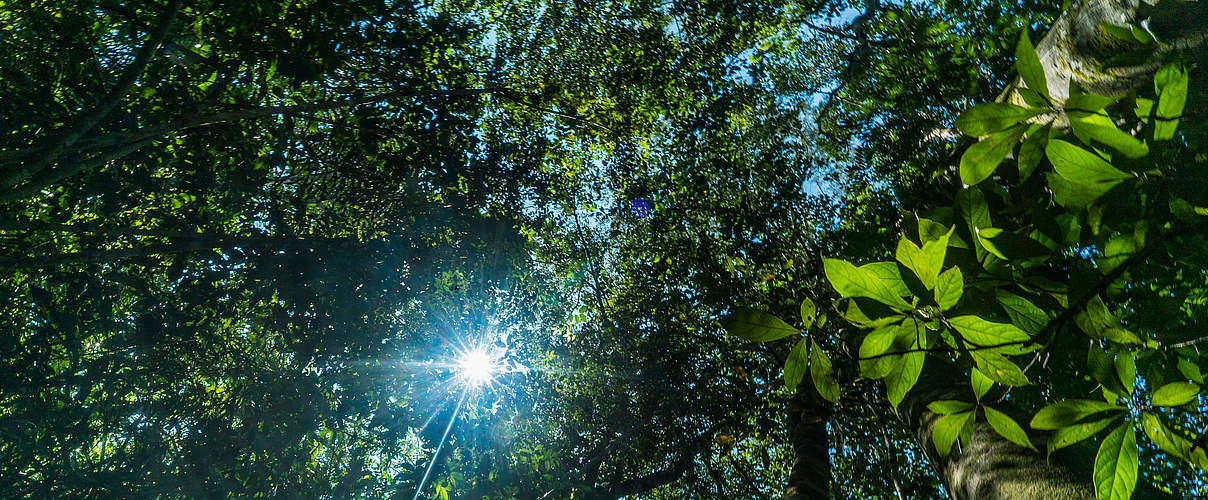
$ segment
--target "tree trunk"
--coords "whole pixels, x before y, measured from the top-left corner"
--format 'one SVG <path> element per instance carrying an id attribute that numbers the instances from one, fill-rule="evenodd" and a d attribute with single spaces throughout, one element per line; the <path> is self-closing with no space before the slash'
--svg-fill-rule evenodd
<path id="1" fill-rule="evenodd" d="M 789 414 L 790 440 L 794 454 L 794 459 L 782 500 L 826 499 L 830 497 L 831 467 L 829 451 L 830 444 L 827 426 L 830 414 L 830 405 L 817 394 L 812 383 L 806 382 L 798 386 L 796 395 L 790 404 Z"/>
<path id="2" fill-rule="evenodd" d="M 1203 2 L 1176 0 L 1075 0 L 1055 22 L 1036 47 L 1047 81 L 1049 94 L 1059 106 L 1068 98 L 1071 81 L 1096 94 L 1111 96 L 1123 94 L 1150 82 L 1161 61 L 1161 56 L 1171 51 L 1202 44 L 1208 36 L 1208 24 L 1202 21 L 1208 10 Z M 1150 44 L 1152 55 L 1142 63 L 1105 69 L 1104 65 L 1111 57 L 1135 48 L 1116 38 L 1101 28 L 1102 23 L 1122 25 L 1127 23 L 1148 28 L 1161 44 Z M 1024 101 L 1016 90 L 1024 84 L 1018 79 L 1004 91 L 1001 100 L 1023 105 Z"/>
<path id="3" fill-rule="evenodd" d="M 983 421 L 979 421 L 967 446 L 954 445 L 950 454 L 941 458 L 934 448 L 931 438 L 933 427 L 940 416 L 927 410 L 926 405 L 932 401 L 949 399 L 970 400 L 972 395 L 967 385 L 958 385 L 953 382 L 964 378 L 951 376 L 958 369 L 929 358 L 929 368 L 900 406 L 901 416 L 914 431 L 925 456 L 953 499 L 960 500 L 1094 500 L 1095 496 L 1091 482 L 1090 461 L 1075 460 L 1065 461 L 1063 455 L 1056 454 L 1048 462 L 1044 455 L 1006 441 Z"/>

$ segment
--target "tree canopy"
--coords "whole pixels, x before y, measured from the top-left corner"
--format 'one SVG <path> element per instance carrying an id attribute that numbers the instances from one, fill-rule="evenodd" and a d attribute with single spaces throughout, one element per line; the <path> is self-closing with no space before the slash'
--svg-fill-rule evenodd
<path id="1" fill-rule="evenodd" d="M 1203 2 L 785 1 L 363 1 L 0 0 L 0 368 L 0 488 L 15 498 L 826 498 L 1208 498 L 1204 382 L 1208 287 L 1208 127 Z"/>

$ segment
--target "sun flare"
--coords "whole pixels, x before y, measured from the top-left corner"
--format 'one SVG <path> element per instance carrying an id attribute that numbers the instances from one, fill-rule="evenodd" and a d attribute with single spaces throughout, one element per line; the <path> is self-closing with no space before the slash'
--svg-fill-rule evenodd
<path id="1" fill-rule="evenodd" d="M 492 380 L 498 368 L 497 358 L 484 348 L 479 347 L 460 354 L 457 360 L 457 377 L 469 386 L 476 387 L 484 385 Z"/>

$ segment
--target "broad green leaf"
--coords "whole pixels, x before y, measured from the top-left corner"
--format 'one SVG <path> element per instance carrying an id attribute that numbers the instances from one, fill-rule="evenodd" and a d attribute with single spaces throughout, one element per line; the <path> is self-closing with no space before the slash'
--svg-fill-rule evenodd
<path id="1" fill-rule="evenodd" d="M 1084 423 L 1080 423 L 1060 428 L 1050 437 L 1046 446 L 1047 452 L 1051 454 L 1052 452 L 1081 441 L 1099 432 L 1110 424 L 1119 420 L 1119 416 L 1113 416 L 1098 420 Z"/>
<path id="2" fill-rule="evenodd" d="M 1103 114 L 1082 112 L 1071 112 L 1067 114 L 1070 119 L 1070 125 L 1080 137 L 1088 137 L 1115 149 L 1128 158 L 1139 158 L 1148 154 L 1148 146 L 1142 141 L 1120 130 L 1110 118 Z"/>
<path id="3" fill-rule="evenodd" d="M 877 278 L 894 294 L 900 297 L 911 295 L 911 292 L 903 280 L 898 266 L 896 262 L 873 262 L 859 267 L 870 273 Z"/>
<path id="4" fill-rule="evenodd" d="M 1081 223 L 1075 214 L 1065 213 L 1055 219 L 1062 232 L 1062 242 L 1067 245 L 1072 245 L 1080 242 L 1081 232 Z"/>
<path id="5" fill-rule="evenodd" d="M 788 355 L 783 371 L 783 375 L 787 388 L 792 392 L 796 392 L 797 388 L 803 379 L 808 365 L 808 355 L 809 341 L 803 340 L 795 345 Z"/>
<path id="6" fill-rule="evenodd" d="M 1035 170 L 1044 156 L 1044 150 L 1047 145 L 1048 140 L 1051 129 L 1051 125 L 1046 125 L 1035 130 L 1029 130 L 1027 137 L 1023 142 L 1020 147 L 1018 162 L 1019 177 L 1021 181 L 1026 180 Z"/>
<path id="7" fill-rule="evenodd" d="M 1144 411 L 1142 427 L 1149 439 L 1160 449 L 1195 465 L 1208 473 L 1208 454 L 1202 446 L 1197 446 L 1190 441 L 1167 427 L 1157 415 Z"/>
<path id="8" fill-rule="evenodd" d="M 1181 406 L 1194 401 L 1199 393 L 1200 389 L 1196 384 L 1185 382 L 1175 382 L 1164 385 L 1153 392 L 1151 403 L 1156 406 Z"/>
<path id="9" fill-rule="evenodd" d="M 995 348 L 994 351 L 1009 354 L 1020 354 L 1034 350 L 1035 347 L 1025 348 L 1023 344 L 1030 340 L 1030 336 L 1024 331 L 1014 325 L 987 321 L 977 316 L 967 315 L 950 318 L 948 321 L 961 335 L 967 342 L 976 347 L 983 348 Z M 993 374 L 987 373 L 993 378 Z"/>
<path id="10" fill-rule="evenodd" d="M 1178 125 L 1178 118 L 1182 116 L 1186 100 L 1189 82 L 1188 72 L 1179 63 L 1171 63 L 1162 67 L 1155 75 L 1155 83 L 1159 96 L 1155 111 L 1154 140 L 1169 140 L 1173 137 Z"/>
<path id="11" fill-rule="evenodd" d="M 913 272 L 922 284 L 929 290 L 934 289 L 939 270 L 933 266 L 930 258 L 917 246 L 909 240 L 903 237 L 899 239 L 895 254 L 895 259 Z"/>
<path id="12" fill-rule="evenodd" d="M 930 269 L 933 270 L 934 275 L 937 276 L 943 268 L 946 257 L 950 237 L 955 227 L 949 229 L 948 233 L 935 240 L 926 242 L 922 245 L 922 251 L 925 256 L 930 262 Z M 934 283 L 934 276 L 932 280 Z"/>
<path id="13" fill-rule="evenodd" d="M 1028 237 L 994 227 L 985 227 L 976 229 L 976 234 L 979 242 L 988 252 L 1002 259 L 1014 261 L 1018 260 L 1048 257 L 1052 252 L 1040 243 Z"/>
<path id="14" fill-rule="evenodd" d="M 1027 88 L 1031 89 L 1049 99 L 1049 94 L 1045 74 L 1036 50 L 1029 38 L 1029 30 L 1025 27 L 1016 48 L 1016 61 L 1015 66 Z"/>
<path id="15" fill-rule="evenodd" d="M 932 439 L 936 450 L 942 458 L 950 453 L 952 445 L 956 442 L 962 430 L 974 415 L 974 411 L 965 411 L 944 416 L 937 421 L 932 428 Z"/>
<path id="16" fill-rule="evenodd" d="M 1119 383 L 1119 378 L 1114 369 L 1114 360 L 1112 355 L 1095 344 L 1091 344 L 1088 350 L 1087 362 L 1087 366 L 1093 378 L 1098 382 L 1103 385 L 1106 390 L 1117 393 L 1124 393 L 1123 386 Z"/>
<path id="17" fill-rule="evenodd" d="M 1061 206 L 1071 210 L 1085 208 L 1111 189 L 1111 185 L 1091 184 L 1082 184 L 1073 182 L 1054 172 L 1048 172 L 1045 176 L 1049 187 L 1053 194 L 1054 201 Z"/>
<path id="18" fill-rule="evenodd" d="M 956 400 L 938 400 L 932 402 L 927 405 L 928 410 L 939 415 L 947 415 L 967 411 L 972 409 L 976 406 L 973 403 Z"/>
<path id="19" fill-rule="evenodd" d="M 977 368 L 970 368 L 970 378 L 971 386 L 977 399 L 980 400 L 992 387 L 994 382 Z"/>
<path id="20" fill-rule="evenodd" d="M 827 279 L 838 293 L 845 297 L 864 297 L 873 299 L 899 310 L 909 309 L 910 305 L 903 300 L 894 290 L 884 283 L 882 279 L 867 269 L 857 267 L 841 259 L 824 259 L 824 269 Z"/>
<path id="21" fill-rule="evenodd" d="M 1128 500 L 1131 496 L 1136 484 L 1138 464 L 1138 452 L 1135 440 L 1135 432 L 1130 422 L 1125 422 L 1109 434 L 1101 444 L 1094 461 L 1094 481 L 1097 498 L 1101 500 Z"/>
<path id="22" fill-rule="evenodd" d="M 1035 450 L 1036 449 L 1028 437 L 1025 431 L 1011 418 L 1005 414 L 999 411 L 989 407 L 983 407 L 984 413 L 988 423 L 999 434 L 1008 440 L 1018 445 Z"/>
<path id="23" fill-rule="evenodd" d="M 1057 174 L 1074 183 L 1111 188 L 1132 176 L 1115 168 L 1098 156 L 1063 140 L 1050 140 L 1046 148 L 1046 155 L 1053 164 Z"/>
<path id="24" fill-rule="evenodd" d="M 1044 96 L 1030 88 L 1024 87 L 1017 87 L 1016 91 L 1029 108 L 1047 108 L 1051 106 Z"/>
<path id="25" fill-rule="evenodd" d="M 1099 413 L 1125 409 L 1117 405 L 1095 400 L 1070 399 L 1051 404 L 1036 413 L 1030 424 L 1032 428 L 1043 430 L 1054 430 L 1069 426 L 1086 417 Z"/>
<path id="26" fill-rule="evenodd" d="M 800 307 L 800 313 L 803 324 L 805 328 L 809 328 L 815 321 L 817 314 L 817 308 L 814 302 L 807 297 L 802 300 Z"/>
<path id="27" fill-rule="evenodd" d="M 811 344 L 810 355 L 810 374 L 815 387 L 821 397 L 830 402 L 835 403 L 839 401 L 841 395 L 840 388 L 833 372 L 832 364 L 827 356 L 816 343 L 810 340 Z"/>
<path id="28" fill-rule="evenodd" d="M 1070 80 L 1070 93 L 1063 107 L 1068 111 L 1075 110 L 1087 112 L 1098 112 L 1120 99 L 1120 96 L 1104 96 L 1085 92 L 1078 86 L 1074 80 Z"/>
<path id="29" fill-rule="evenodd" d="M 1021 122 L 1041 114 L 1045 111 L 1026 108 L 1012 104 L 997 102 L 979 104 L 963 112 L 955 122 L 956 128 L 965 134 L 974 137 L 980 137 L 1009 128 Z"/>
<path id="30" fill-rule="evenodd" d="M 897 314 L 885 317 L 872 318 L 862 310 L 856 300 L 849 298 L 845 307 L 836 306 L 843 318 L 854 325 L 869 329 L 875 329 L 896 322 L 901 321 L 902 316 Z M 821 318 L 825 318 L 824 314 Z"/>
<path id="31" fill-rule="evenodd" d="M 936 302 L 942 310 L 946 311 L 956 306 L 963 294 L 964 283 L 962 274 L 959 268 L 953 267 L 940 274 L 937 279 L 934 296 Z"/>
<path id="32" fill-rule="evenodd" d="M 874 330 L 866 335 L 862 341 L 859 351 L 860 359 L 870 359 L 887 352 L 892 345 L 898 334 L 899 325 L 889 325 Z"/>
<path id="33" fill-rule="evenodd" d="M 993 226 L 987 203 L 981 189 L 975 188 L 966 188 L 957 193 L 956 205 L 962 217 L 967 223 L 970 234 L 975 235 L 971 244 L 979 261 L 984 258 L 986 251 L 976 239 L 976 228 Z"/>
<path id="34" fill-rule="evenodd" d="M 960 160 L 960 175 L 962 183 L 971 186 L 975 185 L 989 177 L 1012 149 L 1022 136 L 1027 127 L 1026 125 L 1017 125 L 1006 130 L 992 134 L 967 149 Z"/>
<path id="35" fill-rule="evenodd" d="M 1187 359 L 1183 358 L 1179 358 L 1177 362 L 1177 367 L 1178 371 L 1190 380 L 1198 384 L 1203 384 L 1205 379 L 1204 375 L 1198 365 Z"/>
<path id="36" fill-rule="evenodd" d="M 1125 390 L 1130 394 L 1132 393 L 1136 382 L 1136 372 L 1135 355 L 1130 351 L 1121 349 L 1114 360 L 1114 364 L 1117 375 Z"/>
<path id="37" fill-rule="evenodd" d="M 998 301 L 1011 319 L 1012 323 L 1029 334 L 1034 335 L 1040 332 L 1045 326 L 1049 320 L 1045 312 L 1027 299 L 1001 289 L 996 289 L 995 294 Z"/>
<path id="38" fill-rule="evenodd" d="M 918 223 L 920 242 L 926 243 L 938 240 L 946 236 L 948 237 L 948 246 L 956 248 L 968 248 L 967 244 L 954 234 L 953 228 L 925 218 L 919 218 Z"/>
<path id="39" fill-rule="evenodd" d="M 903 354 L 901 362 L 885 377 L 887 397 L 892 406 L 896 409 L 907 393 L 918 381 L 925 359 L 925 353 L 920 350 Z M 918 349 L 918 344 L 912 344 L 912 348 Z"/>
<path id="40" fill-rule="evenodd" d="M 762 342 L 774 341 L 788 336 L 800 333 L 800 331 L 774 316 L 751 308 L 740 307 L 721 320 L 721 324 L 729 333 L 747 341 Z"/>
<path id="41" fill-rule="evenodd" d="M 1019 366 L 1004 356 L 995 352 L 989 352 L 985 350 L 971 350 L 970 353 L 978 369 L 993 381 L 1008 386 L 1027 386 L 1030 382 Z"/>

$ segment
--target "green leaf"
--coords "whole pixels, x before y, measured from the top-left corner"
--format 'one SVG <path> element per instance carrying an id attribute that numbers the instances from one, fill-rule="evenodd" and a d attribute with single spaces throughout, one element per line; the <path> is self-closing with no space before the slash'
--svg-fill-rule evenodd
<path id="1" fill-rule="evenodd" d="M 837 259 L 824 259 L 824 271 L 828 280 L 836 291 L 844 297 L 864 297 L 873 299 L 899 310 L 905 310 L 910 308 L 909 304 L 878 276 L 868 269 L 857 267 L 848 262 Z"/>
<path id="2" fill-rule="evenodd" d="M 1059 429 L 1050 437 L 1046 446 L 1049 453 L 1076 443 L 1081 441 L 1099 432 L 1110 424 L 1118 420 L 1119 416 L 1113 416 L 1094 421 L 1070 425 Z"/>
<path id="3" fill-rule="evenodd" d="M 979 401 L 992 387 L 994 382 L 977 368 L 970 368 L 970 379 L 971 385 L 976 397 Z"/>
<path id="4" fill-rule="evenodd" d="M 872 331 L 865 336 L 861 343 L 859 354 L 861 359 L 870 359 L 885 353 L 889 350 L 897 336 L 900 325 L 895 324 L 882 327 Z"/>
<path id="5" fill-rule="evenodd" d="M 938 276 L 934 296 L 936 302 L 942 310 L 946 311 L 956 306 L 963 294 L 964 283 L 962 274 L 959 268 L 953 267 L 942 273 Z"/>
<path id="6" fill-rule="evenodd" d="M 1116 372 L 1125 390 L 1130 394 L 1132 393 L 1136 383 L 1136 369 L 1134 353 L 1121 349 L 1114 361 Z"/>
<path id="7" fill-rule="evenodd" d="M 721 320 L 721 324 L 729 333 L 747 341 L 762 342 L 774 341 L 788 336 L 800 333 L 800 331 L 774 316 L 751 308 L 740 307 Z"/>
<path id="8" fill-rule="evenodd" d="M 1011 418 L 1005 414 L 999 411 L 989 407 L 983 407 L 984 413 L 987 421 L 994 430 L 1009 441 L 1018 445 L 1035 450 L 1036 449 L 1028 437 L 1025 431 Z"/>
<path id="9" fill-rule="evenodd" d="M 1185 382 L 1175 382 L 1164 385 L 1153 392 L 1151 403 L 1155 406 L 1181 406 L 1194 401 L 1199 393 L 1200 389 L 1196 384 Z"/>
<path id="10" fill-rule="evenodd" d="M 992 380 L 998 383 L 1009 386 L 1024 386 L 1031 383 L 1019 367 L 1001 354 L 984 350 L 971 350 L 970 354 L 973 358 L 975 363 L 980 371 Z"/>
<path id="11" fill-rule="evenodd" d="M 994 351 L 1009 354 L 1022 354 L 1035 349 L 1035 347 L 1025 348 L 1023 344 L 1030 340 L 1030 336 L 1024 331 L 1014 325 L 1002 323 L 994 323 L 973 315 L 953 317 L 947 321 L 959 332 L 966 342 L 980 348 L 987 348 L 994 346 Z M 985 373 L 994 378 L 989 372 Z"/>
<path id="12" fill-rule="evenodd" d="M 1070 92 L 1064 106 L 1067 111 L 1074 110 L 1088 112 L 1098 112 L 1103 110 L 1109 105 L 1120 99 L 1120 96 L 1104 96 L 1085 92 L 1076 84 L 1074 80 L 1070 81 Z"/>
<path id="13" fill-rule="evenodd" d="M 817 308 L 814 302 L 807 297 L 802 300 L 800 307 L 800 314 L 804 327 L 808 329 L 815 321 L 817 314 Z"/>
<path id="14" fill-rule="evenodd" d="M 1026 125 L 1018 125 L 1004 131 L 995 133 L 986 137 L 966 150 L 960 161 L 960 175 L 962 183 L 971 186 L 975 185 L 989 177 L 1012 149 L 1022 136 L 1027 127 Z"/>
<path id="15" fill-rule="evenodd" d="M 973 403 L 956 400 L 938 400 L 932 402 L 927 405 L 928 410 L 939 415 L 947 415 L 967 411 L 972 409 L 976 406 Z"/>
<path id="16" fill-rule="evenodd" d="M 840 388 L 833 372 L 833 368 L 831 362 L 825 353 L 811 340 L 810 359 L 810 374 L 815 387 L 821 397 L 830 402 L 835 403 L 839 401 L 841 395 Z"/>
<path id="17" fill-rule="evenodd" d="M 1138 452 L 1135 440 L 1135 432 L 1130 422 L 1125 422 L 1109 434 L 1101 444 L 1094 462 L 1094 481 L 1097 498 L 1101 500 L 1129 500 L 1136 484 L 1138 464 Z"/>
<path id="18" fill-rule="evenodd" d="M 1059 140 L 1050 140 L 1046 148 L 1046 154 L 1054 166 L 1056 173 L 1062 177 L 1074 183 L 1110 188 L 1132 176 L 1115 168 L 1098 156 L 1070 143 Z"/>
<path id="19" fill-rule="evenodd" d="M 783 372 L 783 376 L 787 387 L 790 391 L 795 393 L 804 376 L 808 363 L 808 357 L 807 350 L 809 346 L 809 342 L 804 340 L 797 343 L 790 352 L 786 361 Z"/>
<path id="20" fill-rule="evenodd" d="M 1007 103 L 993 102 L 979 104 L 963 112 L 955 122 L 956 128 L 965 134 L 974 137 L 980 137 L 1009 128 L 1021 122 L 1042 114 L 1045 110 L 1034 110 Z"/>
<path id="21" fill-rule="evenodd" d="M 1047 183 L 1053 194 L 1053 198 L 1056 203 L 1068 209 L 1080 209 L 1088 206 L 1108 191 L 1113 186 L 1083 184 L 1075 183 L 1053 172 L 1047 172 L 1046 177 Z"/>
<path id="22" fill-rule="evenodd" d="M 1119 377 L 1115 374 L 1113 357 L 1103 349 L 1092 343 L 1088 349 L 1087 366 L 1093 378 L 1105 387 L 1106 389 L 1116 393 L 1123 393 L 1123 387 L 1119 383 Z"/>
<path id="23" fill-rule="evenodd" d="M 1030 130 L 1026 138 L 1021 145 L 1018 160 L 1019 177 L 1021 181 L 1026 180 L 1035 170 L 1044 156 L 1044 151 L 1048 141 L 1051 129 L 1051 125 L 1045 125 L 1036 130 Z"/>
<path id="24" fill-rule="evenodd" d="M 1088 137 L 1115 149 L 1128 158 L 1140 158 L 1148 154 L 1149 150 L 1144 142 L 1120 130 L 1110 118 L 1103 114 L 1074 111 L 1066 114 L 1070 119 L 1070 125 L 1079 137 Z"/>
<path id="25" fill-rule="evenodd" d="M 950 452 L 953 445 L 966 425 L 974 415 L 974 411 L 966 411 L 958 413 L 947 415 L 939 419 L 932 427 L 932 439 L 936 449 L 941 457 L 947 456 Z"/>
<path id="26" fill-rule="evenodd" d="M 1032 108 L 1041 108 L 1041 109 L 1050 107 L 1050 104 L 1044 96 L 1030 88 L 1024 87 L 1017 87 L 1016 90 L 1025 103 Z"/>
<path id="27" fill-rule="evenodd" d="M 1186 100 L 1189 82 L 1188 74 L 1181 64 L 1171 63 L 1162 67 L 1155 75 L 1155 83 L 1159 96 L 1155 111 L 1154 140 L 1169 140 L 1173 137 L 1178 125 L 1178 118 L 1182 116 Z"/>
<path id="28" fill-rule="evenodd" d="M 947 233 L 936 240 L 925 242 L 922 247 L 922 251 L 925 256 L 930 262 L 930 267 L 937 277 L 943 268 L 946 257 L 950 237 L 955 228 L 953 226 Z"/>
<path id="29" fill-rule="evenodd" d="M 896 409 L 910 389 L 917 383 L 925 360 L 925 351 L 914 351 L 902 355 L 902 359 L 890 373 L 885 378 L 887 397 L 892 406 Z M 918 349 L 918 343 L 912 345 L 912 349 Z"/>
<path id="30" fill-rule="evenodd" d="M 894 262 L 873 262 L 859 267 L 870 273 L 881 281 L 894 294 L 899 297 L 912 295 L 910 290 L 903 280 L 898 265 Z"/>
<path id="31" fill-rule="evenodd" d="M 1149 439 L 1161 450 L 1184 460 L 1208 472 L 1208 454 L 1202 446 L 1195 445 L 1190 441 L 1171 430 L 1163 423 L 1157 415 L 1144 411 L 1142 427 Z"/>
<path id="32" fill-rule="evenodd" d="M 1015 54 L 1016 58 L 1015 66 L 1027 88 L 1031 89 L 1049 99 L 1049 93 L 1045 74 L 1036 50 L 1030 40 L 1027 27 L 1022 30 L 1020 39 L 1017 45 Z"/>
<path id="33" fill-rule="evenodd" d="M 995 292 L 997 300 L 1006 312 L 1014 325 L 1031 335 L 1039 333 L 1050 320 L 1045 312 L 1027 299 L 998 288 Z"/>
<path id="34" fill-rule="evenodd" d="M 851 298 L 846 299 L 846 307 L 836 306 L 843 318 L 854 325 L 868 329 L 875 329 L 896 322 L 901 321 L 902 316 L 898 314 L 882 317 L 872 318 L 866 313 L 861 308 L 855 299 Z M 821 318 L 825 318 L 824 314 Z"/>
<path id="35" fill-rule="evenodd" d="M 1101 412 L 1123 410 L 1120 406 L 1096 400 L 1070 399 L 1051 404 L 1040 410 L 1033 418 L 1030 424 L 1032 428 L 1043 430 L 1054 430 L 1069 426 L 1084 418 Z"/>
<path id="36" fill-rule="evenodd" d="M 1004 260 L 1016 260 L 1050 256 L 1051 251 L 1040 243 L 1028 237 L 1017 234 L 997 228 L 989 227 L 983 227 L 976 230 L 979 242 L 990 253 Z"/>
<path id="37" fill-rule="evenodd" d="M 1179 358 L 1177 362 L 1177 367 L 1178 371 L 1190 380 L 1198 384 L 1203 384 L 1205 378 L 1199 366 L 1190 360 L 1183 358 Z"/>
<path id="38" fill-rule="evenodd" d="M 895 253 L 895 259 L 913 272 L 922 284 L 929 290 L 934 289 L 939 270 L 932 265 L 932 261 L 921 249 L 908 239 L 904 238 L 900 238 Z"/>

